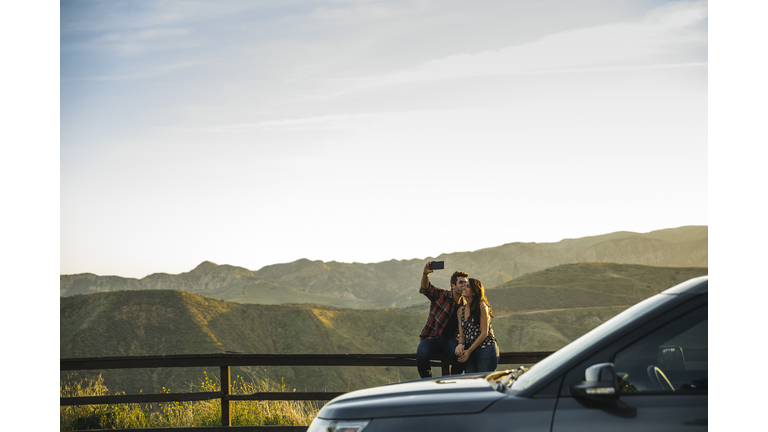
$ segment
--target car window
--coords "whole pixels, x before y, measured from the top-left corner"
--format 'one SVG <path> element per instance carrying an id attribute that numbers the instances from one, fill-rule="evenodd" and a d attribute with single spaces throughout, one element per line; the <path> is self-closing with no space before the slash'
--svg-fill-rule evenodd
<path id="1" fill-rule="evenodd" d="M 630 326 L 639 319 L 658 308 L 663 307 L 666 302 L 674 301 L 675 295 L 655 295 L 623 311 L 601 325 L 593 329 L 573 342 L 557 351 L 550 356 L 536 364 L 527 372 L 513 382 L 511 388 L 512 393 L 522 391 L 542 380 L 552 379 L 548 375 L 559 368 L 573 357 L 591 349 L 595 344 L 600 344 L 602 340 L 625 327 Z M 583 380 L 583 368 L 579 373 L 579 380 Z"/>
<path id="2" fill-rule="evenodd" d="M 675 393 L 706 392 L 708 373 L 707 351 L 708 345 L 708 311 L 706 305 L 688 313 L 666 324 L 617 352 L 614 358 L 614 362 L 619 380 L 620 391 L 627 394 L 634 393 L 660 392 Z"/>

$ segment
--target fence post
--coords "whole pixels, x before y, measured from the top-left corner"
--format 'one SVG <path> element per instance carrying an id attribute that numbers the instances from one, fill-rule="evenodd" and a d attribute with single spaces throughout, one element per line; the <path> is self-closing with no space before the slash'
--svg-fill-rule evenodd
<path id="1" fill-rule="evenodd" d="M 229 395 L 231 394 L 230 371 L 230 366 L 220 366 L 220 377 L 222 397 L 221 398 L 221 422 L 222 426 L 231 426 L 230 409 L 230 404 Z"/>
<path id="2" fill-rule="evenodd" d="M 447 376 L 451 374 L 450 370 L 451 368 L 450 364 L 448 359 L 443 358 L 442 360 L 441 358 L 441 368 L 442 376 Z"/>

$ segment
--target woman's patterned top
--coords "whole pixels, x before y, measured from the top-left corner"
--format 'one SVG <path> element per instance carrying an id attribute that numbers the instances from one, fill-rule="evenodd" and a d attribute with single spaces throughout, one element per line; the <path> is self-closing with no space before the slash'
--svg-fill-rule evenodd
<path id="1" fill-rule="evenodd" d="M 468 320 L 466 319 L 465 314 L 466 305 L 462 306 L 461 327 L 465 337 L 465 349 L 469 348 L 481 334 L 480 323 L 476 322 L 475 318 L 470 316 Z M 489 318 L 489 323 L 488 321 L 489 329 L 488 334 L 486 338 L 478 348 L 484 348 L 495 343 L 496 341 Z M 469 315 L 467 310 L 467 315 Z"/>

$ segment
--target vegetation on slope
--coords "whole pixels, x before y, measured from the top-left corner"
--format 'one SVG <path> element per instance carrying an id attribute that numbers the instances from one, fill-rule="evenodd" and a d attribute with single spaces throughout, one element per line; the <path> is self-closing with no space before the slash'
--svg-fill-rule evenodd
<path id="1" fill-rule="evenodd" d="M 427 318 L 427 308 L 423 306 L 400 309 L 359 310 L 309 304 L 267 305 L 234 303 L 180 291 L 126 291 L 62 297 L 60 311 L 61 357 L 86 357 L 232 352 L 267 353 L 415 353 L 419 333 Z M 525 276 L 487 292 L 495 313 L 493 324 L 501 351 L 556 350 L 638 301 L 690 278 L 706 274 L 707 268 L 673 268 L 597 263 L 580 263 L 560 266 Z M 274 381 L 282 379 L 299 390 L 344 391 L 418 378 L 415 368 L 378 367 L 306 367 L 233 368 L 233 375 L 264 377 Z M 219 374 L 214 368 L 161 369 L 105 371 L 103 376 L 107 387 L 129 393 L 158 392 L 165 386 L 175 392 L 189 390 L 193 385 L 191 379 L 204 373 Z"/>
<path id="2" fill-rule="evenodd" d="M 488 290 L 487 296 L 497 316 L 518 312 L 566 308 L 581 308 L 597 306 L 620 306 L 627 307 L 681 282 L 689 279 L 707 274 L 708 269 L 695 267 L 689 268 L 654 267 L 648 266 L 606 263 L 573 263 L 554 267 L 526 275 L 508 282 L 499 288 Z"/>
<path id="3" fill-rule="evenodd" d="M 134 355 L 157 355 L 223 352 L 227 351 L 257 353 L 398 353 L 414 351 L 425 317 L 392 310 L 371 310 L 343 309 L 317 305 L 261 305 L 233 303 L 180 291 L 151 290 L 147 291 L 125 291 L 74 296 L 61 298 L 60 321 L 61 337 L 60 354 L 62 358 Z M 400 380 L 417 378 L 416 370 L 393 368 L 315 367 L 268 367 L 268 379 L 277 380 L 284 379 L 300 390 L 318 390 L 341 391 L 384 384 Z M 183 392 L 190 387 L 189 376 L 218 372 L 213 368 L 162 368 L 103 372 L 103 376 L 109 387 L 132 393 L 140 390 L 157 392 L 164 387 Z M 257 375 L 261 372 L 253 368 L 234 369 L 233 373 Z"/>
<path id="4" fill-rule="evenodd" d="M 143 404 L 89 405 L 60 407 L 60 430 L 112 429 L 209 426 L 221 426 L 221 405 L 218 399 L 202 401 Z M 310 423 L 319 410 L 320 404 L 313 401 L 238 401 L 232 403 L 230 417 L 232 426 L 262 426 L 266 425 L 289 426 L 306 426 Z M 101 376 L 94 378 L 80 378 L 75 374 L 60 383 L 60 397 L 103 396 L 116 393 L 110 393 Z M 231 382 L 231 394 L 252 394 L 258 392 L 288 392 L 293 391 L 282 382 L 272 382 L 267 379 L 255 382 L 238 376 Z M 204 373 L 194 391 L 201 392 L 220 392 L 220 382 Z M 164 388 L 164 392 L 171 392 Z"/>
<path id="5" fill-rule="evenodd" d="M 204 262 L 190 272 L 174 275 L 161 273 L 150 275 L 140 280 L 113 276 L 97 276 L 92 274 L 64 275 L 60 276 L 60 295 L 65 296 L 77 294 L 120 290 L 171 289 L 187 291 L 232 301 L 266 304 L 285 303 L 315 303 L 347 308 L 400 307 L 426 303 L 416 290 L 424 263 L 432 258 L 398 260 L 366 264 L 313 261 L 302 259 L 291 263 L 271 265 L 255 271 L 239 267 Z M 432 278 L 436 286 L 446 287 L 453 270 L 463 270 L 480 279 L 491 289 L 513 278 L 567 263 L 602 261 L 629 264 L 675 267 L 707 266 L 708 227 L 704 226 L 689 226 L 646 233 L 618 232 L 605 235 L 563 240 L 556 243 L 512 243 L 470 252 L 443 254 L 434 259 L 446 261 L 446 270 L 433 273 Z"/>

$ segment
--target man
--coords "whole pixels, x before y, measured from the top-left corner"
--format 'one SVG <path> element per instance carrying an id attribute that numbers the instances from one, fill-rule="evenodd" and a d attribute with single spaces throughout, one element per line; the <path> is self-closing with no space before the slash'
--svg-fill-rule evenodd
<path id="1" fill-rule="evenodd" d="M 422 378 L 432 377 L 432 373 L 430 363 L 430 359 L 439 353 L 443 353 L 451 359 L 451 374 L 459 374 L 463 372 L 464 364 L 459 363 L 455 352 L 458 342 L 457 338 L 458 330 L 457 309 L 463 302 L 461 295 L 463 287 L 468 284 L 468 273 L 461 271 L 455 271 L 450 280 L 451 291 L 433 286 L 429 280 L 429 274 L 433 272 L 429 267 L 434 261 L 425 264 L 419 292 L 427 297 L 431 302 L 430 309 L 427 321 L 420 335 L 421 340 L 417 349 L 416 358 L 418 372 Z"/>

